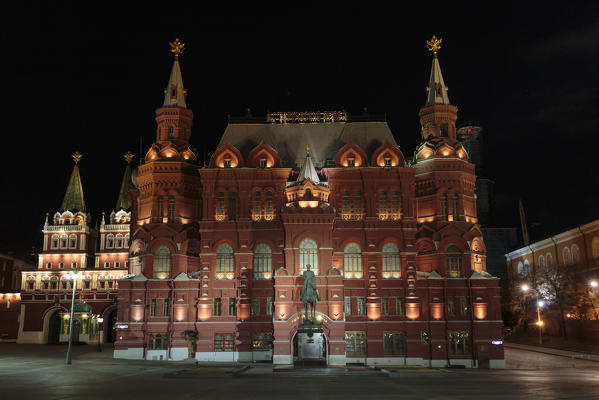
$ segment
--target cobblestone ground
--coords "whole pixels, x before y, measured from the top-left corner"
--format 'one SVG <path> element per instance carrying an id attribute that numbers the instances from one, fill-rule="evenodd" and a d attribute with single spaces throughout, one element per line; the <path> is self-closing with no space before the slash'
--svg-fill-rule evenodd
<path id="1" fill-rule="evenodd" d="M 182 362 L 113 360 L 109 348 L 98 354 L 93 347 L 79 346 L 74 348 L 73 365 L 64 365 L 65 346 L 0 344 L 0 399 L 178 399 L 322 399 L 532 399 L 599 399 L 599 362 L 577 361 L 573 364 L 567 358 L 513 349 L 506 349 L 508 364 L 519 369 L 494 370 L 396 369 L 388 373 L 367 368 L 304 368 L 282 372 L 273 372 L 271 364 L 204 366 L 202 371 L 193 371 L 195 364 Z"/>

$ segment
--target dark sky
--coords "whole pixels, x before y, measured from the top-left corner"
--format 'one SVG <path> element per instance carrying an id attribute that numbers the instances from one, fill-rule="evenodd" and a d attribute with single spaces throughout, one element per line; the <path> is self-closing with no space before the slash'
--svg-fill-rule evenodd
<path id="1" fill-rule="evenodd" d="M 114 208 L 124 167 L 122 155 L 128 150 L 138 153 L 140 137 L 145 152 L 155 136 L 154 109 L 160 106 L 172 63 L 168 42 L 178 37 L 187 45 L 181 63 L 190 108 L 195 112 L 192 144 L 202 153 L 212 152 L 226 125 L 228 115 L 243 115 L 249 106 L 255 115 L 265 115 L 266 111 L 340 109 L 359 115 L 366 106 L 371 114 L 384 114 L 404 154 L 409 158 L 420 140 L 418 112 L 423 103 L 432 58 L 424 44 L 434 33 L 444 39 L 439 57 L 451 102 L 460 108 L 458 124 L 470 121 L 482 125 L 487 143 L 486 175 L 496 181 L 495 226 L 518 226 L 517 198 L 523 197 L 528 219 L 538 237 L 599 217 L 596 138 L 599 131 L 598 54 L 599 30 L 597 2 L 559 2 L 531 4 L 527 2 L 422 3 L 402 10 L 385 8 L 336 10 L 313 9 L 310 13 L 250 16 L 238 14 L 211 15 L 181 6 L 114 8 L 83 9 L 78 2 L 47 1 L 2 10 L 3 87 L 2 152 L 0 251 L 21 250 L 41 245 L 41 230 L 45 212 L 54 213 L 60 206 L 72 168 L 71 154 L 77 150 L 84 154 L 81 167 L 86 202 L 94 218 Z"/>

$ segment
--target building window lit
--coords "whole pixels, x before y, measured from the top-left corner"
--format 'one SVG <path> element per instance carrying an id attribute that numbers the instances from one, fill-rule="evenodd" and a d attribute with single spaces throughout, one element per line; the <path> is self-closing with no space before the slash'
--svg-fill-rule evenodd
<path id="1" fill-rule="evenodd" d="M 345 191 L 342 194 L 342 205 L 341 209 L 342 219 L 347 220 L 351 219 L 350 201 L 350 197 L 349 192 Z"/>
<path id="2" fill-rule="evenodd" d="M 229 298 L 228 307 L 228 315 L 231 316 L 236 316 L 236 298 L 232 297 L 234 298 Z"/>
<path id="3" fill-rule="evenodd" d="M 460 314 L 463 316 L 468 316 L 469 314 L 470 309 L 469 306 L 469 298 L 466 296 L 461 296 L 459 297 L 460 305 Z"/>
<path id="4" fill-rule="evenodd" d="M 387 213 L 387 196 L 385 191 L 380 191 L 379 194 L 378 214 L 379 220 L 385 220 L 388 218 Z"/>
<path id="5" fill-rule="evenodd" d="M 384 166 L 387 167 L 391 167 L 392 165 L 392 161 L 391 157 L 385 157 L 384 160 Z"/>
<path id="6" fill-rule="evenodd" d="M 168 337 L 166 333 L 151 333 L 147 336 L 149 337 L 148 345 L 148 349 L 151 350 L 167 350 L 168 348 Z"/>
<path id="7" fill-rule="evenodd" d="M 225 219 L 225 201 L 224 192 L 218 192 L 216 195 L 216 202 L 215 219 L 218 221 L 224 221 Z"/>
<path id="8" fill-rule="evenodd" d="M 382 253 L 382 275 L 384 279 L 397 279 L 401 277 L 400 266 L 400 262 L 399 249 L 394 243 L 388 243 L 383 246 Z"/>
<path id="9" fill-rule="evenodd" d="M 393 220 L 399 220 L 401 216 L 400 205 L 399 196 L 399 192 L 397 191 L 392 191 L 391 194 L 391 205 L 390 218 Z"/>
<path id="10" fill-rule="evenodd" d="M 268 351 L 272 349 L 273 345 L 273 334 L 269 332 L 267 333 L 254 333 L 252 336 L 252 351 Z"/>
<path id="11" fill-rule="evenodd" d="M 253 197 L 252 219 L 255 221 L 259 221 L 261 219 L 262 215 L 262 201 L 261 194 L 259 191 L 255 191 Z"/>
<path id="12" fill-rule="evenodd" d="M 231 160 L 230 158 L 226 158 L 224 159 L 223 160 L 223 167 L 227 168 L 231 168 Z"/>
<path id="13" fill-rule="evenodd" d="M 403 298 L 398 298 L 400 297 L 396 298 L 396 315 L 399 316 L 405 316 L 405 299 Z"/>
<path id="14" fill-rule="evenodd" d="M 216 278 L 221 280 L 224 279 L 230 280 L 234 278 L 234 252 L 232 247 L 228 244 L 224 244 L 219 246 L 217 250 L 217 259 Z"/>
<path id="15" fill-rule="evenodd" d="M 352 332 L 345 332 L 346 352 L 346 356 L 366 356 L 366 336 L 365 332 L 361 331 L 354 331 Z"/>
<path id="16" fill-rule="evenodd" d="M 162 219 L 164 215 L 164 201 L 163 196 L 158 196 L 157 201 L 157 217 L 160 219 Z"/>
<path id="17" fill-rule="evenodd" d="M 353 214 L 351 219 L 356 220 L 361 220 L 362 218 L 362 196 L 361 192 L 358 191 L 354 193 L 353 204 Z"/>
<path id="18" fill-rule="evenodd" d="M 217 352 L 230 352 L 234 351 L 234 333 L 216 333 L 214 340 L 214 350 Z"/>
<path id="19" fill-rule="evenodd" d="M 268 222 L 274 219 L 273 197 L 273 192 L 266 192 L 265 197 L 265 205 L 264 210 L 265 218 Z"/>
<path id="20" fill-rule="evenodd" d="M 157 300 L 158 299 L 155 298 L 151 299 L 150 308 L 150 316 L 156 316 L 156 310 Z M 102 287 L 104 287 L 104 281 L 102 281 Z"/>
<path id="21" fill-rule="evenodd" d="M 267 166 L 267 159 L 265 158 L 261 158 L 259 164 L 260 168 L 267 168 L 268 164 Z"/>
<path id="22" fill-rule="evenodd" d="M 366 298 L 362 297 L 358 297 L 357 302 L 357 315 L 360 316 L 366 316 Z"/>
<path id="23" fill-rule="evenodd" d="M 316 242 L 312 239 L 306 238 L 300 243 L 299 250 L 299 264 L 300 276 L 306 269 L 306 265 L 311 265 L 311 269 L 315 275 L 318 275 L 318 250 Z"/>
<path id="24" fill-rule="evenodd" d="M 384 338 L 384 356 L 406 356 L 406 341 L 404 332 L 385 332 L 383 336 Z"/>
<path id="25" fill-rule="evenodd" d="M 154 255 L 154 265 L 153 263 L 154 271 L 154 278 L 163 279 L 168 278 L 170 274 L 171 254 L 169 249 L 165 246 L 160 246 L 156 251 Z"/>
<path id="26" fill-rule="evenodd" d="M 449 346 L 449 350 L 451 355 L 469 355 L 471 352 L 471 348 L 470 337 L 469 332 L 465 331 L 448 331 Z"/>
<path id="27" fill-rule="evenodd" d="M 253 265 L 254 279 L 272 279 L 272 270 L 271 266 L 272 256 L 270 247 L 265 244 L 260 244 L 255 248 L 254 252 Z"/>
<path id="28" fill-rule="evenodd" d="M 344 299 L 344 312 L 346 316 L 352 315 L 351 314 L 351 297 L 347 296 Z"/>
<path id="29" fill-rule="evenodd" d="M 452 278 L 457 278 L 462 276 L 462 267 L 461 262 L 462 254 L 459 248 L 454 245 L 447 247 L 446 254 L 447 275 Z"/>
<path id="30" fill-rule="evenodd" d="M 355 158 L 351 157 L 353 158 L 348 158 L 347 161 L 347 166 L 350 167 L 355 167 Z"/>
<path id="31" fill-rule="evenodd" d="M 362 261 L 361 248 L 356 244 L 352 243 L 347 245 L 344 251 L 344 274 L 346 279 L 351 279 L 353 278 L 358 279 L 362 278 Z"/>

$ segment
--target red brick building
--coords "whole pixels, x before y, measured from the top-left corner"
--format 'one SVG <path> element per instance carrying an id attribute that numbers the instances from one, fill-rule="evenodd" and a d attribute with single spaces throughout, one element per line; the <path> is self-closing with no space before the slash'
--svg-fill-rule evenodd
<path id="1" fill-rule="evenodd" d="M 485 247 L 477 220 L 474 167 L 456 136 L 457 107 L 450 103 L 435 52 L 425 102 L 420 111 L 422 141 L 412 158 L 405 158 L 384 119 L 348 116 L 343 112 L 268 113 L 267 117 L 231 120 L 208 164 L 202 167 L 190 142 L 193 113 L 186 105 L 179 61 L 176 56 L 162 107 L 156 110 L 157 134 L 143 164 L 133 173 L 136 187 L 132 189 L 130 276 L 119 282 L 117 339 L 114 354 L 116 358 L 217 360 L 266 360 L 290 365 L 298 358 L 295 334 L 304 314 L 299 298 L 302 272 L 308 263 L 314 268 L 320 299 L 316 310 L 325 334 L 322 357 L 330 366 L 356 362 L 375 364 L 454 365 L 504 367 L 501 339 L 501 322 L 499 281 L 485 272 Z"/>

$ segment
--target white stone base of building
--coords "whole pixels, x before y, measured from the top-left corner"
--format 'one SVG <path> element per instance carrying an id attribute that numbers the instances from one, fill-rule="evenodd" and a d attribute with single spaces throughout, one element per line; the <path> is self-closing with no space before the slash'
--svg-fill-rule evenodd
<path id="1" fill-rule="evenodd" d="M 455 366 L 457 365 L 462 366 L 462 365 L 466 368 L 475 368 L 477 367 L 476 363 L 477 364 L 475 360 L 469 359 L 450 359 L 450 364 L 451 366 Z M 447 360 L 445 360 L 445 365 L 447 365 Z"/>
<path id="2" fill-rule="evenodd" d="M 113 358 L 124 359 L 132 359 L 143 360 L 143 348 L 127 348 L 129 349 L 121 350 L 114 350 L 113 354 Z"/>
<path id="3" fill-rule="evenodd" d="M 196 361 L 209 362 L 237 362 L 239 359 L 239 352 L 196 352 Z"/>
<path id="4" fill-rule="evenodd" d="M 489 368 L 494 369 L 505 369 L 506 367 L 506 361 L 504 360 L 489 360 Z"/>
<path id="5" fill-rule="evenodd" d="M 176 361 L 180 361 L 185 360 L 190 357 L 189 356 L 189 349 L 186 347 L 177 347 L 173 348 L 170 348 L 170 359 L 168 360 Z"/>
<path id="6" fill-rule="evenodd" d="M 291 355 L 274 355 L 273 358 L 273 364 L 287 364 L 285 365 L 293 364 L 293 356 Z"/>
<path id="7" fill-rule="evenodd" d="M 346 359 L 345 355 L 328 355 L 327 358 L 327 365 L 334 365 L 345 366 L 346 364 Z"/>
<path id="8" fill-rule="evenodd" d="M 16 343 L 19 344 L 44 344 L 44 331 L 20 331 Z"/>
<path id="9" fill-rule="evenodd" d="M 237 361 L 242 362 L 266 361 L 272 361 L 272 351 L 251 351 L 249 352 L 239 352 Z"/>

